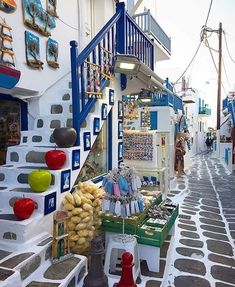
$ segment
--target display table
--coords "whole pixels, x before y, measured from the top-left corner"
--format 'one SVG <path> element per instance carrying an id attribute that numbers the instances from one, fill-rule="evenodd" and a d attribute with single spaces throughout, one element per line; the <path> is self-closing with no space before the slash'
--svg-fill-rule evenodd
<path id="1" fill-rule="evenodd" d="M 128 223 L 124 229 L 126 233 L 131 234 L 137 238 L 138 247 L 140 259 L 146 260 L 148 265 L 149 271 L 155 272 L 159 272 L 160 256 L 160 250 L 165 240 L 169 234 L 174 234 L 175 225 L 175 221 L 178 215 L 178 205 L 175 206 L 162 203 L 158 206 L 161 210 L 161 204 L 170 214 L 167 220 L 158 219 L 149 217 L 147 212 L 144 214 L 140 214 L 136 221 L 132 222 L 128 218 L 124 220 L 124 224 L 126 220 Z M 105 242 L 107 247 L 110 236 L 115 234 L 122 233 L 123 227 L 123 222 L 121 218 L 120 218 L 109 216 L 104 216 L 102 222 L 102 230 L 105 231 Z M 118 220 L 115 223 L 115 218 Z"/>

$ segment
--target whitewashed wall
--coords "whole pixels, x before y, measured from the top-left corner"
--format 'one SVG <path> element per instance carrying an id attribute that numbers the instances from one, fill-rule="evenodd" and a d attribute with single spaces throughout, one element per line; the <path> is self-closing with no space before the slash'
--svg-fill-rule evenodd
<path id="1" fill-rule="evenodd" d="M 73 39 L 78 40 L 78 17 L 78 5 L 77 0 L 71 0 L 67 1 L 58 1 L 58 6 L 57 11 L 61 20 L 56 19 L 56 28 L 51 30 L 51 38 L 59 42 L 59 54 L 58 61 L 60 65 L 60 69 L 54 69 L 48 66 L 46 60 L 46 43 L 48 39 L 47 37 L 41 35 L 35 31 L 24 25 L 21 1 L 19 1 L 17 9 L 15 13 L 9 14 L 3 13 L 1 10 L 0 15 L 5 18 L 7 22 L 12 28 L 13 44 L 14 52 L 15 52 L 17 68 L 21 71 L 21 77 L 17 87 L 41 92 L 43 91 L 60 78 L 67 72 L 70 70 L 70 47 L 69 42 Z M 33 69 L 27 66 L 25 54 L 25 40 L 24 31 L 26 30 L 31 32 L 40 37 L 40 51 L 41 59 L 44 63 L 44 70 Z M 41 0 L 44 9 L 46 9 L 46 0 Z M 67 26 L 61 21 L 63 21 L 76 29 Z"/>

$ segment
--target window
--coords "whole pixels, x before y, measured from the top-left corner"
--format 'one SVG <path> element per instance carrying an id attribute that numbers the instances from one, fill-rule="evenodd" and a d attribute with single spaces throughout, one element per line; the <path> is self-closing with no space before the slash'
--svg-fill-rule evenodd
<path id="1" fill-rule="evenodd" d="M 99 177 L 107 173 L 108 171 L 108 121 L 106 120 L 94 143 L 88 156 L 80 172 L 76 182 L 77 183 L 80 181 L 85 181 Z"/>

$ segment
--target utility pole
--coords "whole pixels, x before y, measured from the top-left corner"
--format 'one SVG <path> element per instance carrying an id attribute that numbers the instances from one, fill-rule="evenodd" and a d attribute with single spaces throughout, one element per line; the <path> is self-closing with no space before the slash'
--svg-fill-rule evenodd
<path id="1" fill-rule="evenodd" d="M 218 52 L 219 54 L 218 71 L 218 80 L 217 97 L 217 131 L 220 130 L 220 118 L 221 100 L 221 77 L 222 59 L 222 24 L 220 21 L 219 26 L 219 31 L 218 29 L 219 38 L 219 48 Z M 220 139 L 218 137 L 217 141 L 218 143 Z M 219 133 L 218 134 L 219 136 Z"/>

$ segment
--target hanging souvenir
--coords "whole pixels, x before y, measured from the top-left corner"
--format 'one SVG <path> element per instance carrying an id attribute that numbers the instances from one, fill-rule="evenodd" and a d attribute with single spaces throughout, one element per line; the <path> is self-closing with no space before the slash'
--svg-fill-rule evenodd
<path id="1" fill-rule="evenodd" d="M 24 24 L 35 30 L 41 34 L 45 36 L 51 36 L 51 29 L 55 28 L 56 27 L 56 23 L 54 17 L 53 17 L 46 11 L 43 8 L 40 0 L 23 0 L 23 12 Z"/>
<path id="2" fill-rule="evenodd" d="M 59 18 L 58 17 L 58 15 L 56 10 L 57 8 L 57 0 L 47 0 L 47 11 L 51 16 Z"/>
<path id="3" fill-rule="evenodd" d="M 130 216 L 143 211 L 144 207 L 143 201 L 141 209 L 139 206 L 139 201 L 142 201 L 138 190 L 139 182 L 142 183 L 138 177 L 134 168 L 129 168 L 124 165 L 120 165 L 120 168 L 115 168 L 109 172 L 107 176 L 103 178 L 102 184 L 106 192 L 106 196 L 103 200 L 103 205 L 102 210 L 108 212 L 117 216 L 121 216 L 123 217 Z M 132 188 L 132 184 L 133 180 L 135 183 L 135 189 Z M 111 205 L 107 206 L 107 202 L 108 198 L 110 200 L 110 204 Z"/>
<path id="4" fill-rule="evenodd" d="M 49 38 L 47 42 L 47 47 L 46 56 L 48 65 L 54 68 L 59 68 L 59 65 L 57 61 L 58 59 L 58 42 L 50 38 Z"/>
<path id="5" fill-rule="evenodd" d="M 0 10 L 1 10 L 6 13 L 11 13 L 15 12 L 15 11 L 17 7 L 17 5 L 15 1 L 13 0 L 1 0 L 0 3 Z"/>
<path id="6" fill-rule="evenodd" d="M 12 28 L 7 24 L 5 20 L 0 24 L 0 87 L 4 88 L 9 89 L 13 88 L 18 82 L 21 74 L 20 71 L 16 70 L 15 63 L 15 54 L 14 56 L 12 41 L 13 41 L 11 33 Z"/>
<path id="7" fill-rule="evenodd" d="M 43 69 L 43 63 L 40 59 L 40 50 L 39 41 L 39 37 L 27 31 L 25 31 L 25 39 L 26 53 L 26 57 L 27 63 L 30 67 L 38 69 Z"/>

